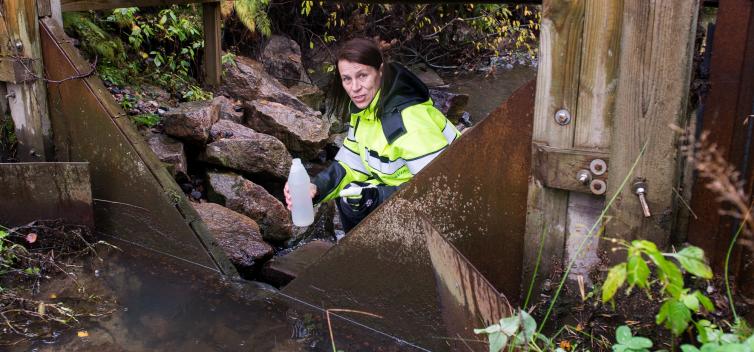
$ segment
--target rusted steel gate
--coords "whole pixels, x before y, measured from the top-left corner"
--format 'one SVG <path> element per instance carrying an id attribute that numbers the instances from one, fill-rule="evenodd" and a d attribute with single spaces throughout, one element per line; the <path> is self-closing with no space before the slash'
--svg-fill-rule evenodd
<path id="1" fill-rule="evenodd" d="M 747 193 L 751 196 L 754 185 L 754 164 L 752 160 L 754 149 L 754 82 L 754 3 L 750 0 L 729 0 L 720 2 L 712 44 L 709 92 L 704 102 L 699 129 L 709 131 L 709 141 L 718 145 L 719 149 L 730 163 L 740 171 Z M 716 272 L 722 272 L 728 248 L 740 222 L 720 214 L 717 196 L 705 187 L 707 180 L 697 179 L 693 186 L 693 193 L 690 206 L 698 218 L 690 218 L 688 233 L 688 241 L 703 248 L 707 254 Z M 751 278 L 754 273 L 751 252 L 740 245 L 735 247 L 729 268 L 741 288 L 740 292 L 750 299 L 754 299 L 754 282 Z"/>

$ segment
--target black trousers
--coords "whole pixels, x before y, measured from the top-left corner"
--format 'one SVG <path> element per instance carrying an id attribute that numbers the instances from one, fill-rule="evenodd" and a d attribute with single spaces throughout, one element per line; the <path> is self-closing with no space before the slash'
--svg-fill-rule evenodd
<path id="1" fill-rule="evenodd" d="M 399 188 L 396 186 L 376 186 L 378 187 L 363 188 L 361 198 L 356 200 L 351 198 L 343 197 L 338 198 L 336 203 L 344 230 L 347 233 L 359 223 Z"/>

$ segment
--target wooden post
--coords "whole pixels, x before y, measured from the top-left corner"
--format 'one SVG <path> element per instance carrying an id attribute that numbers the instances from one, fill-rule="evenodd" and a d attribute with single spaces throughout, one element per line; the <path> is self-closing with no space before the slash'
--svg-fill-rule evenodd
<path id="1" fill-rule="evenodd" d="M 48 112 L 46 87 L 43 78 L 43 65 L 40 46 L 37 4 L 35 0 L 3 1 L 2 13 L 3 27 L 7 26 L 0 34 L 3 41 L 0 51 L 3 59 L 16 67 L 16 78 L 3 78 L 7 82 L 7 96 L 19 143 L 17 157 L 22 161 L 46 161 L 52 159 L 52 134 Z"/>
<path id="2" fill-rule="evenodd" d="M 673 187 L 678 187 L 677 136 L 668 126 L 672 124 L 685 126 L 686 112 L 699 1 L 667 1 L 633 0 L 624 2 L 620 60 L 619 69 L 621 76 L 617 83 L 617 92 L 612 129 L 611 168 L 611 181 L 608 185 L 608 197 L 618 193 L 615 203 L 608 213 L 612 220 L 607 225 L 606 232 L 611 236 L 629 240 L 640 238 L 655 241 L 661 249 L 669 244 L 671 227 L 675 216 Z M 635 178 L 645 179 L 648 188 L 646 197 L 652 215 L 648 218 L 643 215 L 639 199 L 632 191 L 631 184 Z M 646 151 L 631 175 L 630 169 L 646 142 Z M 629 182 L 625 188 L 619 189 L 621 183 L 627 176 Z"/>
<path id="3" fill-rule="evenodd" d="M 203 3 L 203 30 L 205 42 L 204 65 L 204 72 L 205 84 L 214 87 L 219 86 L 221 79 L 221 41 L 220 30 L 221 25 L 220 2 Z"/>
<path id="4" fill-rule="evenodd" d="M 698 2 L 612 1 L 587 0 L 577 1 L 544 0 L 543 6 L 540 45 L 540 58 L 533 133 L 533 169 L 529 191 L 524 273 L 523 282 L 529 283 L 537 259 L 541 233 L 545 231 L 538 281 L 549 278 L 558 268 L 565 269 L 571 260 L 575 259 L 569 278 L 580 276 L 589 284 L 589 273 L 599 262 L 597 238 L 586 238 L 591 228 L 596 236 L 602 224 L 596 223 L 607 202 L 618 189 L 645 140 L 651 140 L 644 164 L 639 170 L 649 184 L 650 205 L 657 213 L 645 221 L 636 196 L 632 194 L 630 186 L 622 191 L 609 213 L 613 219 L 607 223 L 608 236 L 628 239 L 635 238 L 640 228 L 634 224 L 659 224 L 650 229 L 647 238 L 667 244 L 671 224 L 672 184 L 675 179 L 676 155 L 673 133 L 667 125 L 683 116 L 688 89 L 692 43 Z M 574 181 L 582 168 L 587 185 L 606 180 L 608 186 L 598 189 L 578 186 Z M 604 162 L 605 170 L 590 169 L 588 160 Z"/>

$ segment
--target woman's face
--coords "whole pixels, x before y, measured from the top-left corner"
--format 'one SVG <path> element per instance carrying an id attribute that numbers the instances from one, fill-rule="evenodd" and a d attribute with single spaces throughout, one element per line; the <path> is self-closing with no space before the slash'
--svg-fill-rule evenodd
<path id="1" fill-rule="evenodd" d="M 352 101 L 359 109 L 363 109 L 369 105 L 379 89 L 381 83 L 382 67 L 378 70 L 371 66 L 345 60 L 341 60 L 337 62 L 342 84 L 345 90 Z"/>

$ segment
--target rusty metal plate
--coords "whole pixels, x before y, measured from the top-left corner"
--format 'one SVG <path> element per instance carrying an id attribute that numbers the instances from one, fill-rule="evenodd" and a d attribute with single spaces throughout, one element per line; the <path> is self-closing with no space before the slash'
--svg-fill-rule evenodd
<path id="1" fill-rule="evenodd" d="M 88 163 L 8 163 L 0 165 L 0 194 L 2 198 L 0 205 L 0 225 L 7 227 L 13 227 L 23 225 L 35 220 L 44 219 L 62 219 L 67 223 L 94 227 L 89 170 Z"/>
<path id="2" fill-rule="evenodd" d="M 356 314 L 343 314 L 359 323 L 427 350 L 436 351 L 454 350 L 461 340 L 479 350 L 487 349 L 484 338 L 473 334 L 473 329 L 510 315 L 511 309 L 509 304 L 456 249 L 445 240 L 426 218 L 424 213 L 416 210 L 413 203 L 401 199 L 397 199 L 376 210 L 371 222 L 373 228 L 359 226 L 297 279 L 283 289 L 284 293 L 305 301 L 317 303 L 324 309 L 348 309 L 377 314 L 380 318 Z"/>
<path id="3" fill-rule="evenodd" d="M 505 296 L 516 306 L 520 299 L 522 259 L 528 179 L 531 157 L 531 138 L 535 82 L 531 81 L 517 91 L 493 113 L 468 132 L 344 238 L 341 242 L 284 289 L 284 293 L 312 302 L 321 302 L 322 308 L 342 308 L 359 310 L 381 315 L 382 319 L 348 315 L 359 322 L 433 351 L 456 350 L 459 335 L 470 340 L 475 349 L 484 350 L 486 345 L 473 342 L 478 337 L 469 330 L 499 318 L 495 314 L 509 314 L 510 306 Z"/>
<path id="4" fill-rule="evenodd" d="M 66 38 L 55 38 L 52 33 L 61 33 L 58 29 L 50 30 L 48 26 L 56 26 L 52 21 L 40 21 L 45 67 L 48 76 L 52 81 L 48 82 L 48 99 L 56 149 L 56 156 L 59 160 L 86 161 L 90 164 L 96 231 L 165 254 L 186 260 L 209 269 L 231 274 L 236 272 L 188 203 L 180 189 L 131 125 L 126 121 L 115 120 L 112 97 L 99 85 L 92 86 L 89 82 L 97 77 L 79 78 L 80 72 L 74 63 L 83 60 L 68 46 L 62 49 L 58 42 L 65 42 Z"/>

